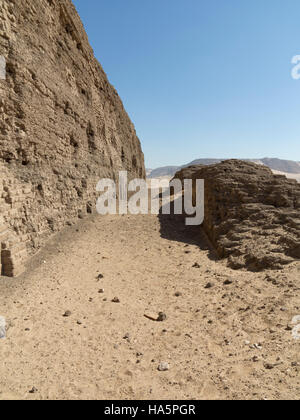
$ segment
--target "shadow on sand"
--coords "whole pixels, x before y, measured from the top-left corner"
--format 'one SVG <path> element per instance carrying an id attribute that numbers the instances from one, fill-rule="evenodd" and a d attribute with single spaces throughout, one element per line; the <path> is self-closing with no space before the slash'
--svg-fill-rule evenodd
<path id="1" fill-rule="evenodd" d="M 189 245 L 193 245 L 197 246 L 204 251 L 208 251 L 208 256 L 211 260 L 215 261 L 219 260 L 217 254 L 209 240 L 206 234 L 201 226 L 186 226 L 186 216 L 174 214 L 174 204 L 173 200 L 170 204 L 171 210 L 170 214 L 163 214 L 163 209 L 161 206 L 159 215 L 160 227 L 160 231 L 161 237 L 175 242 L 181 242 Z"/>

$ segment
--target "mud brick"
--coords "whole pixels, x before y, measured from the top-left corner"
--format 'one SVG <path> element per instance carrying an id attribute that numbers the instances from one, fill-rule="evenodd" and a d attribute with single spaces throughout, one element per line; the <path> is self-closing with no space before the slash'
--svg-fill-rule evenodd
<path id="1" fill-rule="evenodd" d="M 4 255 L 3 270 L 10 270 L 13 275 L 19 272 L 19 267 L 9 267 L 9 258 L 15 261 L 27 259 L 25 250 L 13 248 L 20 241 L 28 246 L 29 255 L 33 253 L 45 244 L 52 234 L 64 228 L 70 220 L 75 221 L 91 212 L 91 204 L 95 207 L 97 198 L 96 185 L 101 178 L 118 179 L 119 170 L 127 170 L 129 179 L 145 177 L 144 158 L 139 139 L 119 97 L 94 55 L 81 21 L 71 1 L 67 0 L 42 1 L 38 0 L 22 1 L 0 0 L 0 33 L 3 40 L 0 53 L 9 63 L 6 81 L 0 82 L 0 123 L 5 129 L 0 135 L 0 225 L 6 228 L 0 232 L 0 242 Z M 41 53 L 43 47 L 43 60 L 38 68 L 34 57 Z M 59 48 L 54 39 L 61 39 L 63 45 Z M 57 66 L 56 58 L 59 51 L 61 65 Z M 24 16 L 34 17 L 25 21 Z"/>

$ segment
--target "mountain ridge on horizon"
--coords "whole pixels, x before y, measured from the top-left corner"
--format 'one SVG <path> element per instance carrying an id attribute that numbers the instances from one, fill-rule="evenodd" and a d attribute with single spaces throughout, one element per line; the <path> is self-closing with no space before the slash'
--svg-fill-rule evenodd
<path id="1" fill-rule="evenodd" d="M 297 161 L 287 160 L 276 158 L 266 158 L 260 159 L 239 159 L 241 160 L 248 161 L 256 163 L 260 165 L 264 165 L 275 171 L 291 174 L 295 174 L 300 175 L 300 162 Z M 195 165 L 209 165 L 219 163 L 228 159 L 221 159 L 212 158 L 208 159 L 196 159 L 187 164 L 180 166 L 167 166 L 161 167 L 154 169 L 147 169 L 147 178 L 155 178 L 165 176 L 174 176 L 177 171 L 184 168 Z"/>

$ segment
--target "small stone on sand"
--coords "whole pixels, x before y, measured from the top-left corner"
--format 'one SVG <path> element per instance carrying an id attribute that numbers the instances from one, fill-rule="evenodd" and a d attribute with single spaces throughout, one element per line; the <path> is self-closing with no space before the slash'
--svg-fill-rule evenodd
<path id="1" fill-rule="evenodd" d="M 120 299 L 117 297 L 116 297 L 112 299 L 112 302 L 115 303 L 120 303 Z"/>
<path id="2" fill-rule="evenodd" d="M 163 322 L 167 319 L 167 315 L 165 313 L 161 312 L 158 314 L 158 316 L 157 321 L 159 322 Z"/>
<path id="3" fill-rule="evenodd" d="M 165 372 L 169 370 L 170 368 L 169 364 L 166 362 L 161 362 L 158 367 L 158 371 L 163 372 Z"/>
<path id="4" fill-rule="evenodd" d="M 224 285 L 230 285 L 234 282 L 231 280 L 227 279 L 224 283 Z"/>

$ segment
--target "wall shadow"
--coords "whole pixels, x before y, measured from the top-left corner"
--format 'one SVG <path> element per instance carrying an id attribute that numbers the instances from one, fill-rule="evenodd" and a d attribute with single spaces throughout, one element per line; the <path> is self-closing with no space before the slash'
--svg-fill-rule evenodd
<path id="1" fill-rule="evenodd" d="M 160 233 L 162 238 L 170 240 L 170 241 L 179 242 L 190 245 L 194 245 L 198 247 L 204 251 L 208 251 L 208 256 L 211 260 L 215 261 L 220 260 L 214 248 L 206 234 L 201 226 L 186 226 L 186 215 L 179 215 L 175 214 L 174 209 L 174 200 L 170 204 L 171 210 L 169 215 L 163 214 L 163 209 L 164 208 L 160 207 L 160 212 L 158 216 L 160 224 Z"/>

